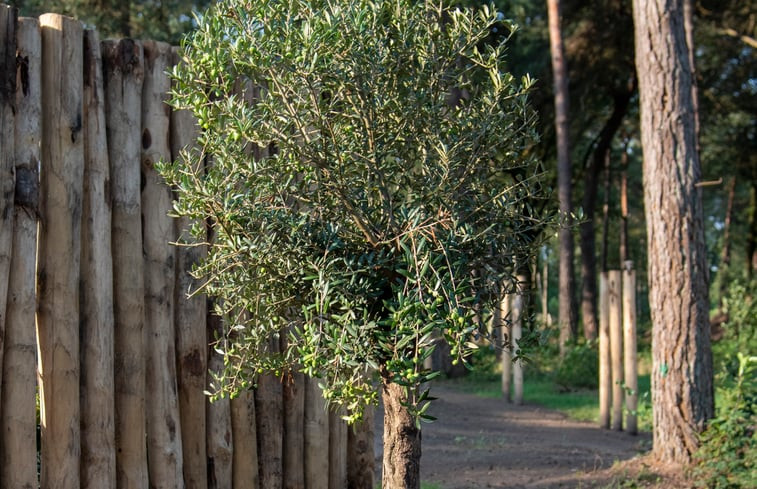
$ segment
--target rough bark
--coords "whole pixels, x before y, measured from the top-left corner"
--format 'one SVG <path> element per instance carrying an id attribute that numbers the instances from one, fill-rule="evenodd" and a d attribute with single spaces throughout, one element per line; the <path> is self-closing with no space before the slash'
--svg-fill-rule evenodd
<path id="1" fill-rule="evenodd" d="M 309 489 L 328 489 L 328 450 L 323 450 L 328 444 L 329 419 L 322 393 L 316 378 L 307 378 L 305 396 L 304 421 L 304 439 L 305 445 L 304 462 L 306 486 Z"/>
<path id="2" fill-rule="evenodd" d="M 590 164 L 585 172 L 582 205 L 585 219 L 580 225 L 581 267 L 582 286 L 581 297 L 581 306 L 584 337 L 588 340 L 596 339 L 598 322 L 596 314 L 597 297 L 596 276 L 596 259 L 595 230 L 594 221 L 599 177 L 611 150 L 612 142 L 616 133 L 620 127 L 626 114 L 633 90 L 615 94 L 612 113 L 600 131 Z"/>
<path id="3" fill-rule="evenodd" d="M 147 345 L 146 388 L 149 394 L 146 398 L 148 461 L 150 484 L 157 488 L 183 487 L 182 447 L 176 376 L 174 319 L 173 310 L 175 275 L 175 248 L 170 244 L 175 238 L 173 220 L 168 214 L 172 208 L 172 194 L 155 168 L 156 163 L 171 158 L 169 141 L 170 113 L 166 102 L 170 86 L 167 70 L 171 63 L 171 49 L 168 44 L 151 41 L 143 41 L 145 72 L 142 98 L 142 211 L 145 277 L 145 321 Z"/>
<path id="4" fill-rule="evenodd" d="M 209 404 L 206 410 L 207 442 L 207 489 L 231 489 L 233 474 L 232 468 L 233 454 L 233 434 L 231 421 L 230 402 L 229 397 L 224 397 Z M 206 322 L 208 330 L 208 338 L 223 338 L 223 329 L 222 318 L 209 312 Z M 208 366 L 209 374 L 220 374 L 223 370 L 223 356 L 210 345 L 208 355 Z M 207 311 L 212 311 L 213 307 L 210 303 Z M 209 380 L 213 379 L 209 375 Z"/>
<path id="5" fill-rule="evenodd" d="M 373 406 L 368 406 L 363 415 L 363 419 L 348 429 L 348 478 L 347 489 L 370 489 L 374 487 L 374 410 Z"/>
<path id="6" fill-rule="evenodd" d="M 27 489 L 37 488 L 36 401 L 36 353 L 35 314 L 37 304 L 35 283 L 37 232 L 37 218 L 39 211 L 39 174 L 41 126 L 41 95 L 40 88 L 41 38 L 37 19 L 20 18 L 17 30 L 17 67 L 15 139 L 15 192 L 12 254 L 6 315 L 3 367 L 0 426 L 2 453 L 2 463 L 0 467 L 0 487 Z"/>
<path id="7" fill-rule="evenodd" d="M 547 0 L 549 25 L 550 49 L 553 73 L 556 135 L 557 145 L 558 196 L 560 213 L 566 221 L 559 231 L 559 344 L 561 357 L 565 352 L 566 343 L 575 337 L 577 325 L 574 290 L 573 258 L 574 254 L 572 232 L 570 227 L 572 210 L 571 193 L 571 169 L 569 139 L 569 99 L 567 70 L 560 24 L 560 0 Z"/>
<path id="8" fill-rule="evenodd" d="M 6 325 L 6 304 L 8 292 L 13 236 L 14 194 L 14 121 L 16 86 L 16 39 L 17 9 L 0 4 L 0 140 L 3 144 L 3 148 L 0 152 L 0 379 L 2 379 L 3 353 L 3 343 Z"/>
<path id="9" fill-rule="evenodd" d="M 384 408 L 383 450 L 382 479 L 382 488 L 387 489 L 420 489 L 421 430 L 415 425 L 415 420 L 406 407 L 407 397 L 405 388 L 392 382 L 387 376 L 382 374 L 382 397 Z"/>
<path id="10" fill-rule="evenodd" d="M 652 338 L 653 369 L 652 384 L 654 454 L 659 461 L 687 463 L 698 446 L 697 436 L 713 413 L 712 361 L 708 312 L 707 265 L 704 241 L 701 191 L 695 186 L 702 176 L 697 148 L 697 125 L 691 46 L 687 42 L 684 14 L 684 0 L 634 0 L 634 15 L 637 71 L 639 78 L 644 178 L 644 198 L 647 227 L 650 290 L 649 297 L 653 327 Z"/>
<path id="11" fill-rule="evenodd" d="M 84 164 L 82 121 L 83 65 L 83 33 L 81 24 L 73 19 L 54 14 L 45 14 L 40 17 L 42 37 L 42 108 L 43 132 L 41 182 L 42 198 L 38 272 L 39 304 L 37 320 L 39 345 L 41 434 L 42 438 L 40 485 L 45 489 L 80 487 L 80 417 L 79 394 L 80 372 L 79 345 L 79 290 L 81 243 L 82 187 Z"/>
<path id="12" fill-rule="evenodd" d="M 142 45 L 126 38 L 119 41 L 105 41 L 102 46 L 106 93 L 106 112 L 112 206 L 112 228 L 111 233 L 113 269 L 115 344 L 114 348 L 117 487 L 121 489 L 145 489 L 148 479 L 145 434 L 145 343 L 143 335 L 144 311 L 144 272 L 143 265 L 140 187 L 141 107 L 144 66 Z"/>
<path id="13" fill-rule="evenodd" d="M 233 489 L 259 489 L 257 438 L 254 391 L 246 390 L 230 401 L 233 445 L 232 476 Z"/>
<path id="14" fill-rule="evenodd" d="M 109 189 L 109 167 L 100 45 L 97 32 L 89 29 L 85 32 L 84 55 L 84 142 L 85 150 L 83 219 L 82 223 L 81 342 L 81 428 L 82 432 L 81 487 L 96 489 L 116 486 L 114 378 L 113 356 L 114 342 L 113 283 L 111 245 L 111 207 Z"/>
<path id="15" fill-rule="evenodd" d="M 184 483 L 188 489 L 204 489 L 207 483 L 205 396 L 204 392 L 207 368 L 206 299 L 204 294 L 195 294 L 201 283 L 191 275 L 194 266 L 201 261 L 206 252 L 206 245 L 182 246 L 177 247 L 174 320 L 176 337 L 176 355 L 178 392 L 182 445 Z M 182 150 L 191 150 L 198 135 L 196 120 L 190 111 L 171 111 L 171 157 L 174 161 L 180 158 Z M 175 222 L 178 243 L 192 243 L 189 233 L 193 223 L 187 218 L 179 218 Z M 175 47 L 172 51 L 174 64 L 179 62 L 178 51 Z"/>

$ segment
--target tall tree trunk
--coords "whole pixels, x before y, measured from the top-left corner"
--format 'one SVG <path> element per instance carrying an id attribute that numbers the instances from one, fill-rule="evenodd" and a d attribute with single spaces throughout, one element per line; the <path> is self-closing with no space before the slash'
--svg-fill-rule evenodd
<path id="1" fill-rule="evenodd" d="M 609 207 L 611 184 L 610 154 L 606 152 L 604 162 L 604 170 L 603 174 L 604 178 L 604 188 L 603 205 L 602 226 L 601 245 L 600 254 L 600 267 L 602 272 L 608 272 L 608 246 L 609 224 Z"/>
<path id="2" fill-rule="evenodd" d="M 113 260 L 115 347 L 114 353 L 117 487 L 125 489 L 142 489 L 147 486 L 147 458 L 145 436 L 145 376 L 143 323 L 144 319 L 144 275 L 142 249 L 140 183 L 141 103 L 144 72 L 142 46 L 131 40 L 105 41 L 103 48 L 107 128 L 109 148 L 112 206 L 112 225 L 111 236 Z"/>
<path id="3" fill-rule="evenodd" d="M 554 82 L 555 116 L 557 147 L 558 193 L 560 212 L 566 221 L 559 231 L 559 344 L 561 357 L 564 353 L 566 343 L 575 337 L 577 326 L 574 287 L 573 260 L 574 254 L 572 232 L 570 227 L 572 207 L 571 200 L 571 169 L 569 139 L 569 103 L 568 80 L 560 23 L 560 0 L 547 0 L 549 23 L 550 47 Z"/>
<path id="4" fill-rule="evenodd" d="M 661 462 L 688 463 L 698 446 L 697 436 L 713 413 L 712 361 L 708 312 L 707 265 L 704 240 L 701 192 L 695 185 L 701 178 L 697 141 L 697 123 L 691 47 L 687 42 L 684 7 L 685 0 L 634 0 L 634 18 L 637 72 L 639 77 L 644 176 L 645 211 L 647 224 L 650 291 L 649 295 L 653 329 L 652 401 L 656 407 L 653 420 L 654 454 Z"/>
<path id="5" fill-rule="evenodd" d="M 750 281 L 754 276 L 754 272 L 757 271 L 757 182 L 753 182 L 750 191 L 749 228 L 746 245 L 746 260 L 747 276 Z"/>
<path id="6" fill-rule="evenodd" d="M 583 328 L 585 339 L 596 339 L 598 324 L 596 312 L 597 302 L 595 233 L 594 218 L 599 177 L 611 150 L 612 141 L 626 114 L 633 91 L 632 85 L 627 91 L 614 94 L 613 112 L 604 125 L 600 132 L 590 165 L 585 171 L 583 202 L 584 220 L 580 226 L 581 266 L 582 283 L 581 302 Z"/>
<path id="7" fill-rule="evenodd" d="M 382 373 L 382 397 L 384 408 L 383 452 L 382 477 L 382 489 L 420 489 L 421 430 L 416 426 L 415 420 L 406 407 L 407 397 L 406 388 L 391 381 L 388 374 Z"/>

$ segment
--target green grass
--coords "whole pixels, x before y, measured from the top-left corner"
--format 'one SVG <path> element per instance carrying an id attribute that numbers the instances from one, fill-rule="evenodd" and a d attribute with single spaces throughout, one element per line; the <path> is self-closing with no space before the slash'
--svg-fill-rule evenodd
<path id="1" fill-rule="evenodd" d="M 527 369 L 524 381 L 524 402 L 530 404 L 536 404 L 562 412 L 573 419 L 584 421 L 598 422 L 598 390 L 579 390 L 567 392 L 563 391 L 553 382 L 551 373 L 537 372 L 529 374 Z M 481 397 L 492 398 L 502 397 L 500 376 L 499 372 L 475 369 L 462 378 L 441 380 L 446 384 L 458 389 Z M 651 430 L 651 411 L 649 394 L 650 390 L 650 376 L 647 372 L 638 376 L 639 403 L 638 414 L 640 430 Z"/>

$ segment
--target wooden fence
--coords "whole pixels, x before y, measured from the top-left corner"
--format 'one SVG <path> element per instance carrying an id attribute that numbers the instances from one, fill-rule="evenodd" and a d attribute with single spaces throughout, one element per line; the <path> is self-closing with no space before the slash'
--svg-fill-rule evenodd
<path id="1" fill-rule="evenodd" d="M 0 5 L 0 407 L 0 487 L 11 488 L 300 488 L 314 489 L 373 488 L 373 434 L 371 422 L 349 431 L 339 417 L 326 411 L 316 381 L 299 376 L 285 385 L 274 378 L 262 377 L 256 390 L 210 404 L 205 395 L 208 369 L 218 370 L 223 361 L 207 344 L 222 324 L 208 310 L 206 298 L 186 295 L 196 285 L 187 272 L 202 255 L 202 248 L 170 246 L 191 223 L 168 218 L 172 195 L 155 170 L 156 161 L 172 158 L 194 140 L 196 128 L 189 113 L 172 112 L 165 102 L 170 81 L 165 72 L 178 60 L 175 50 L 161 42 L 122 40 L 100 42 L 96 31 L 84 30 L 78 21 L 54 14 L 18 19 L 15 8 Z"/>

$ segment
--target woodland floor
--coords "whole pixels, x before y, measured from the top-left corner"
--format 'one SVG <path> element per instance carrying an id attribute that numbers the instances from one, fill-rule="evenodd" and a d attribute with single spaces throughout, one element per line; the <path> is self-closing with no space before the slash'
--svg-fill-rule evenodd
<path id="1" fill-rule="evenodd" d="M 513 406 L 500 399 L 485 398 L 457 390 L 443 383 L 432 385 L 431 395 L 437 398 L 428 412 L 439 419 L 423 426 L 422 438 L 421 479 L 429 487 L 436 489 L 523 488 L 551 489 L 556 488 L 616 488 L 620 489 L 643 488 L 669 489 L 689 487 L 678 470 L 656 466 L 642 455 L 651 447 L 651 436 L 647 432 L 634 437 L 626 433 L 600 429 L 590 423 L 571 420 L 561 413 L 534 405 Z M 376 460 L 379 473 L 381 465 L 381 411 L 376 416 Z"/>

